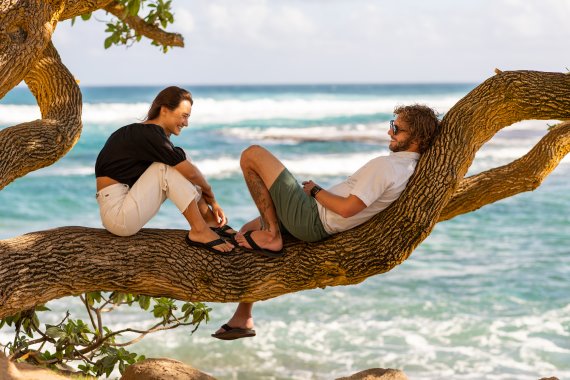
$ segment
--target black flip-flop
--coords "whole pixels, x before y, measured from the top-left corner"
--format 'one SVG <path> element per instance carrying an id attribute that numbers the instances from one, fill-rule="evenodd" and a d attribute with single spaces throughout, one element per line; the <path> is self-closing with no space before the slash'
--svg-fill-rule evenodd
<path id="1" fill-rule="evenodd" d="M 211 334 L 212 337 L 223 340 L 232 340 L 249 337 L 254 337 L 256 334 L 255 330 L 251 329 L 246 329 L 228 326 L 230 325 L 225 324 L 220 327 L 225 331 L 218 333 Z"/>
<path id="2" fill-rule="evenodd" d="M 236 233 L 232 233 L 227 231 L 230 230 L 236 230 L 227 224 L 226 224 L 220 227 L 210 227 L 210 229 L 217 233 L 220 236 L 224 238 L 232 239 L 235 237 Z"/>
<path id="3" fill-rule="evenodd" d="M 244 248 L 267 257 L 274 258 L 282 257 L 284 253 L 283 254 L 283 249 L 277 251 L 264 248 L 260 247 L 253 239 L 251 236 L 252 231 L 248 231 L 243 234 L 244 237 L 251 247 L 251 249 L 246 248 L 248 247 L 242 247 Z"/>
<path id="4" fill-rule="evenodd" d="M 212 248 L 218 245 L 224 244 L 227 242 L 226 241 L 220 238 L 206 243 L 197 242 L 190 239 L 188 235 L 186 235 L 186 243 L 190 246 L 202 248 L 207 249 L 207 250 L 216 254 L 223 255 L 229 255 L 233 250 L 233 249 L 229 251 L 225 252 Z"/>

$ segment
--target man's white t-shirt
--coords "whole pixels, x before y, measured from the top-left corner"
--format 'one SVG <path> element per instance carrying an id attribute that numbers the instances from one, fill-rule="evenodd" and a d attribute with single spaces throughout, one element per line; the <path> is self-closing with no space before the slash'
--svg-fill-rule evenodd
<path id="1" fill-rule="evenodd" d="M 389 156 L 382 156 L 371 160 L 343 182 L 327 190 L 332 193 L 346 198 L 351 194 L 357 196 L 368 207 L 351 217 L 345 218 L 325 208 L 317 202 L 320 219 L 326 232 L 332 234 L 348 230 L 362 224 L 387 207 L 396 200 L 405 188 L 409 179 L 415 170 L 420 154 L 413 152 L 391 152 Z"/>

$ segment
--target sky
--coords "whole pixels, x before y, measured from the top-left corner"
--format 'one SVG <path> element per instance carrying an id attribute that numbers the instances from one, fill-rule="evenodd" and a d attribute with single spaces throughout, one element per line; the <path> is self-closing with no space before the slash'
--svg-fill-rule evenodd
<path id="1" fill-rule="evenodd" d="M 158 85 L 175 83 L 194 84 L 300 84 L 339 83 L 438 83 L 457 82 L 478 83 L 493 75 L 495 67 L 504 70 L 532 70 L 566 72 L 570 67 L 570 0 L 562 0 L 294 0 L 173 0 L 176 22 L 167 31 L 182 33 L 185 40 L 185 48 L 175 48 L 165 54 L 144 39 L 134 46 L 103 49 L 105 22 L 113 16 L 97 11 L 89 22 L 77 21 L 73 27 L 69 21 L 59 23 L 53 36 L 54 43 L 67 67 L 83 85 Z"/>

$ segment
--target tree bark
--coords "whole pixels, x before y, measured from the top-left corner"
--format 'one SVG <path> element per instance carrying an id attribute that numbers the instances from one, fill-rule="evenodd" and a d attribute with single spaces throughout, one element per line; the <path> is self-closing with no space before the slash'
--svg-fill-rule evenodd
<path id="1" fill-rule="evenodd" d="M 13 126 L 0 131 L 0 190 L 15 179 L 21 177 L 34 170 L 51 165 L 65 155 L 73 146 L 79 138 L 82 126 L 81 119 L 82 97 L 78 86 L 72 75 L 62 63 L 58 53 L 50 41 L 25 77 L 26 83 L 36 98 L 42 115 L 42 119 Z"/>
<path id="2" fill-rule="evenodd" d="M 59 19 L 61 21 L 69 19 L 85 14 L 91 13 L 103 8 L 115 0 L 67 0 L 63 11 Z"/>
<path id="3" fill-rule="evenodd" d="M 4 97 L 6 93 L 21 82 L 49 43 L 57 21 L 63 9 L 64 1 L 30 0 L 21 0 L 17 1 L 0 1 L 0 98 Z"/>
<path id="4" fill-rule="evenodd" d="M 489 191 L 493 194 L 483 201 L 488 203 L 504 197 L 504 189 L 487 186 L 487 177 L 509 186 L 514 182 L 499 176 L 511 173 L 526 175 L 517 161 L 511 164 L 512 172 L 493 169 L 491 177 L 483 175 L 460 184 L 477 150 L 501 128 L 525 119 L 570 119 L 570 75 L 523 71 L 501 73 L 487 80 L 459 101 L 443 118 L 440 131 L 432 147 L 423 155 L 405 191 L 394 204 L 365 224 L 317 243 L 306 243 L 290 239 L 285 242 L 285 257 L 270 260 L 239 249 L 227 257 L 212 254 L 207 251 L 186 246 L 184 240 L 185 230 L 144 230 L 135 236 L 127 238 L 116 237 L 102 230 L 79 227 L 68 227 L 28 234 L 0 242 L 0 318 L 52 299 L 97 290 L 116 291 L 171 297 L 183 300 L 227 302 L 264 300 L 284 294 L 319 287 L 356 284 L 371 276 L 388 271 L 405 260 L 430 233 L 437 221 L 472 210 L 448 205 L 455 192 L 458 199 L 473 199 L 473 193 Z M 529 159 L 539 158 L 536 171 L 546 175 L 568 150 L 568 123 L 564 123 L 550 132 L 530 154 Z M 518 189 L 525 192 L 529 188 L 522 182 Z M 475 186 L 466 186 L 471 181 Z"/>
<path id="5" fill-rule="evenodd" d="M 531 151 L 519 159 L 507 165 L 489 170 L 467 178 L 463 180 L 440 216 L 439 221 L 444 221 L 459 215 L 479 209 L 483 206 L 525 191 L 531 191 L 537 188 L 542 182 L 556 167 L 559 163 L 570 151 L 570 122 L 564 122 L 552 128 Z"/>

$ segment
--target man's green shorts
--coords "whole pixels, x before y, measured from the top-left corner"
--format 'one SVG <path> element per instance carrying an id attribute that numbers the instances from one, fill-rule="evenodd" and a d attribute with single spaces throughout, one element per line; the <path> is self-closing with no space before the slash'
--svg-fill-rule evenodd
<path id="1" fill-rule="evenodd" d="M 285 168 L 280 174 L 272 185 L 269 191 L 277 212 L 277 216 L 283 227 L 292 235 L 298 239 L 309 242 L 313 242 L 321 240 L 330 235 L 325 231 L 320 219 L 316 200 L 312 197 L 306 195 L 294 176 Z"/>

